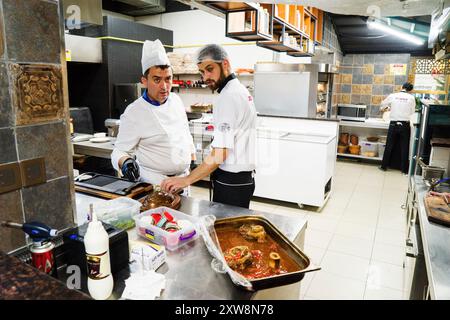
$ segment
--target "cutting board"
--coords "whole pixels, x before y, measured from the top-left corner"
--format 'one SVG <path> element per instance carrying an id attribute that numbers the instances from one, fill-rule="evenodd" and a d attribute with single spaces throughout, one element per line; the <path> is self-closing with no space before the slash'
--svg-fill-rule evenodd
<path id="1" fill-rule="evenodd" d="M 424 201 L 429 222 L 430 221 L 448 226 L 450 226 L 450 206 L 445 202 L 443 198 L 435 196 L 426 196 Z"/>
<path id="2" fill-rule="evenodd" d="M 102 191 L 75 185 L 75 191 L 88 194 L 99 197 L 107 199 L 114 199 L 123 196 L 116 194 Z M 128 198 L 136 199 L 141 197 L 145 194 L 146 194 L 150 193 L 153 189 L 153 185 L 149 184 L 149 185 L 145 187 L 141 186 L 136 187 L 136 188 L 131 190 L 125 197 L 130 197 Z"/>

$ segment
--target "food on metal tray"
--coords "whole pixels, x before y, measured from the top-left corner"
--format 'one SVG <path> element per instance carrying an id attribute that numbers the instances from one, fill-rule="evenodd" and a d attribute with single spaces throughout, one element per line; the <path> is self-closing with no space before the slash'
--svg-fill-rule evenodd
<path id="1" fill-rule="evenodd" d="M 266 233 L 263 226 L 251 224 L 243 224 L 239 229 L 240 234 L 246 239 L 249 240 L 257 240 L 258 243 L 262 243 L 265 242 L 266 237 Z"/>
<path id="2" fill-rule="evenodd" d="M 248 246 L 236 246 L 231 248 L 224 253 L 224 257 L 228 265 L 234 270 L 243 270 L 248 266 L 252 264 L 253 260 L 253 256 L 251 252 L 250 251 Z"/>
<path id="3" fill-rule="evenodd" d="M 248 279 L 258 279 L 293 272 L 300 270 L 299 265 L 269 236 L 264 229 L 264 227 L 257 224 L 245 224 L 240 227 L 236 226 L 229 226 L 216 229 L 217 237 L 226 262 L 231 268 L 243 276 Z M 253 237 L 248 237 L 247 232 L 242 232 L 251 230 L 250 226 L 256 226 L 261 227 L 264 231 L 264 242 L 259 242 Z"/>

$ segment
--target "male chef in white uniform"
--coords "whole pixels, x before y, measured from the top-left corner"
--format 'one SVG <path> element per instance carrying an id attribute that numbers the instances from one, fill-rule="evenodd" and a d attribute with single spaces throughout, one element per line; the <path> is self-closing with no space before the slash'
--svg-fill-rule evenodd
<path id="1" fill-rule="evenodd" d="M 394 148 L 399 148 L 401 157 L 401 170 L 404 174 L 408 174 L 409 164 L 410 128 L 410 118 L 415 112 L 416 101 L 414 96 L 410 93 L 413 89 L 413 85 L 407 82 L 403 84 L 401 92 L 390 94 L 381 104 L 381 111 L 390 110 L 390 123 L 387 138 L 385 151 L 380 169 L 385 171 L 391 162 L 392 155 Z"/>
<path id="2" fill-rule="evenodd" d="M 180 178 L 171 178 L 164 180 L 161 186 L 165 191 L 173 192 L 192 184 L 211 174 L 211 178 L 213 190 L 213 201 L 236 206 L 248 208 L 255 188 L 254 177 L 255 164 L 256 118 L 256 112 L 253 99 L 248 90 L 240 82 L 232 72 L 228 54 L 220 45 L 211 44 L 204 47 L 199 51 L 197 58 L 197 64 L 203 79 L 210 89 L 219 91 L 219 95 L 214 104 L 213 112 L 214 134 L 211 153 L 200 166 L 193 170 L 189 176 Z"/>
<path id="3" fill-rule="evenodd" d="M 189 128 L 187 117 L 183 103 L 177 95 L 171 92 L 173 74 L 168 57 L 160 40 L 144 42 L 142 57 L 142 69 L 143 75 L 141 79 L 142 84 L 147 88 L 143 95 L 128 106 L 120 118 L 120 126 L 116 142 L 111 157 L 113 167 L 131 181 L 142 181 L 157 185 L 164 179 L 168 177 L 180 176 L 188 174 L 189 167 L 195 153 L 193 141 Z"/>

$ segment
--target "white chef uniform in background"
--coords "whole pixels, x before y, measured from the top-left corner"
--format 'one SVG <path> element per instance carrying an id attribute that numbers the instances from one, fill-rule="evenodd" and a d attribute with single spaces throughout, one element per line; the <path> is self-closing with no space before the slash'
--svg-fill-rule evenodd
<path id="1" fill-rule="evenodd" d="M 119 161 L 122 157 L 136 155 L 136 160 L 140 169 L 141 181 L 159 185 L 167 176 L 181 176 L 188 173 L 192 154 L 196 152 L 189 129 L 188 120 L 183 103 L 177 95 L 171 92 L 164 104 L 157 106 L 152 104 L 142 97 L 130 104 L 120 118 L 120 124 L 119 131 L 111 157 L 113 167 L 120 172 Z M 155 41 L 146 41 L 143 48 L 142 63 L 142 70 L 143 74 L 151 67 L 159 65 L 171 65 L 160 40 Z"/>

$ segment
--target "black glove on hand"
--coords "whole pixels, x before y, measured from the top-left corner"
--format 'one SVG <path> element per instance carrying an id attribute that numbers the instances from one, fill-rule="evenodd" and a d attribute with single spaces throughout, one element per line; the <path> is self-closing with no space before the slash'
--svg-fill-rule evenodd
<path id="1" fill-rule="evenodd" d="M 140 174 L 139 167 L 135 160 L 131 158 L 128 158 L 123 164 L 121 170 L 124 177 L 130 181 L 134 182 L 138 180 L 140 178 Z"/>

